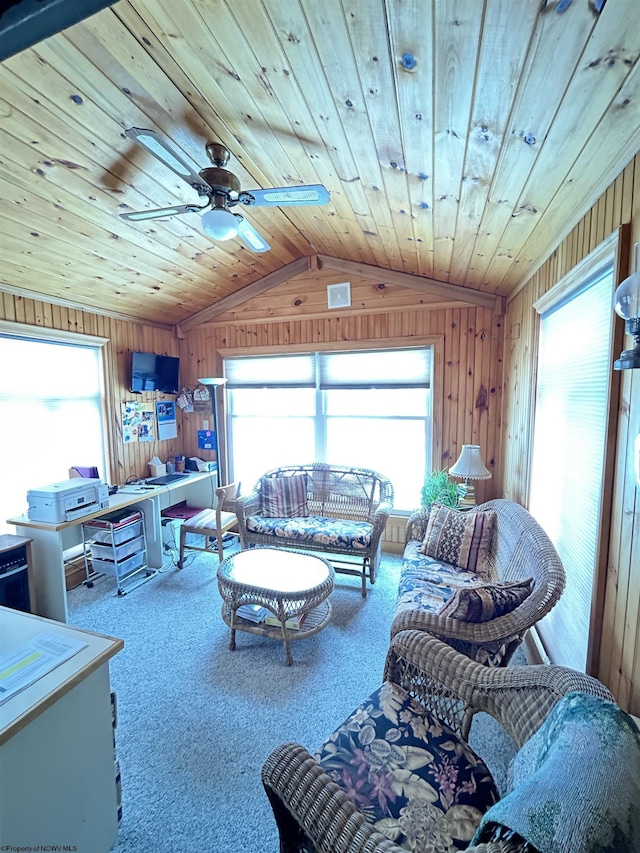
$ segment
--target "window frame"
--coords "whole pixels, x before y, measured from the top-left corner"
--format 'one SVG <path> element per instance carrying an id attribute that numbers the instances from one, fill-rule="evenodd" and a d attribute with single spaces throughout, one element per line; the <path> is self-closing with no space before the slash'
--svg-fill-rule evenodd
<path id="1" fill-rule="evenodd" d="M 624 336 L 624 323 L 617 322 L 612 300 L 610 321 L 612 325 L 609 354 L 611 377 L 607 409 L 607 431 L 604 452 L 603 478 L 596 544 L 596 562 L 594 574 L 585 672 L 597 676 L 600 658 L 612 515 L 615 469 L 616 435 L 621 376 L 613 367 L 613 360 L 622 347 Z M 533 439 L 535 423 L 535 396 L 538 380 L 539 349 L 541 316 L 573 297 L 603 268 L 612 267 L 612 294 L 626 276 L 626 266 L 630 245 L 630 225 L 624 225 L 614 231 L 573 267 L 533 303 L 534 327 L 532 359 L 534 366 L 532 373 L 532 402 L 529 427 L 530 447 L 528 458 L 526 492 L 528 506 L 530 502 L 533 462 Z M 537 635 L 535 625 L 531 631 Z"/>
<path id="2" fill-rule="evenodd" d="M 252 357 L 275 355 L 293 355 L 299 353 L 329 352 L 333 351 L 382 350 L 427 347 L 432 347 L 432 413 L 431 459 L 442 459 L 442 446 L 444 391 L 444 335 L 412 336 L 383 339 L 366 339 L 297 344 L 274 345 L 251 347 L 232 347 L 216 350 L 216 363 L 219 375 L 223 375 L 224 358 L 229 358 L 245 356 Z M 229 481 L 229 459 L 227 439 L 229 433 L 229 412 L 225 392 L 222 402 L 222 420 L 225 426 L 221 440 L 220 464 L 225 481 Z M 409 516 L 409 511 L 394 510 L 393 514 L 399 516 Z"/>
<path id="3" fill-rule="evenodd" d="M 95 347 L 98 351 L 102 428 L 104 458 L 108 470 L 100 473 L 105 482 L 111 482 L 113 465 L 112 452 L 113 437 L 109 427 L 112 422 L 111 413 L 111 399 L 109 379 L 106 367 L 109 339 L 99 336 L 4 320 L 0 320 L 0 334 L 17 338 L 61 344 L 77 345 L 87 347 Z"/>

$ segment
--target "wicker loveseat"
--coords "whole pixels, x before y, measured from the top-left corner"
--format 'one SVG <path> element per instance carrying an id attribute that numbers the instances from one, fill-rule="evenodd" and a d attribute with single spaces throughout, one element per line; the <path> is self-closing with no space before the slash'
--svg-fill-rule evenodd
<path id="1" fill-rule="evenodd" d="M 495 512 L 495 522 L 487 560 L 482 568 L 489 573 L 483 576 L 475 572 L 461 571 L 447 561 L 438 560 L 419 552 L 428 528 L 430 509 L 420 511 L 409 518 L 395 615 L 391 631 L 392 636 L 405 629 L 418 629 L 433 634 L 480 663 L 491 665 L 506 665 L 529 628 L 549 612 L 559 598 L 565 586 L 565 573 L 558 554 L 545 532 L 525 508 L 509 500 L 497 499 L 476 507 L 475 512 Z M 474 621 L 468 617 L 444 615 L 440 612 L 455 595 L 470 597 L 469 590 L 479 586 L 494 588 L 497 582 L 499 600 L 495 616 L 484 621 Z M 521 582 L 532 579 L 531 590 L 515 608 L 501 615 L 503 601 L 523 588 Z M 473 512 L 461 514 L 471 519 Z M 499 588 L 507 582 L 509 589 Z"/>
<path id="2" fill-rule="evenodd" d="M 257 545 L 302 549 L 306 551 L 321 551 L 337 556 L 334 565 L 335 571 L 362 577 L 362 596 L 366 597 L 366 577 L 373 585 L 380 559 L 381 537 L 393 504 L 393 486 L 387 478 L 370 469 L 318 463 L 280 467 L 267 472 L 257 482 L 252 492 L 237 499 L 236 512 L 242 549 Z"/>

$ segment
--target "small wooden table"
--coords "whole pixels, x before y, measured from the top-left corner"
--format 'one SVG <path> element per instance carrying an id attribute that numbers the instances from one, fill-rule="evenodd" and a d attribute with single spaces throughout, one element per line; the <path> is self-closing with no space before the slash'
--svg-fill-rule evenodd
<path id="1" fill-rule="evenodd" d="M 328 561 L 315 555 L 272 548 L 257 548 L 232 554 L 221 563 L 217 573 L 219 590 L 223 599 L 222 618 L 231 630 L 229 649 L 235 650 L 235 631 L 239 630 L 281 640 L 284 644 L 286 663 L 292 665 L 290 641 L 310 637 L 325 627 L 331 617 L 331 606 L 328 598 L 334 586 L 334 569 Z M 237 609 L 246 604 L 254 604 L 264 607 L 281 623 L 275 626 L 243 619 L 237 613 Z M 302 623 L 298 629 L 287 627 L 287 620 L 298 619 Z"/>

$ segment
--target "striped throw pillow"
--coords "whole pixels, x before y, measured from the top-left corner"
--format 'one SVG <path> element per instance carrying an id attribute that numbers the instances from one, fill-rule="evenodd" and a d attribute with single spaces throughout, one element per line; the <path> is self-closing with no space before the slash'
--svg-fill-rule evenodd
<path id="1" fill-rule="evenodd" d="M 275 477 L 263 477 L 260 482 L 261 504 L 261 515 L 270 518 L 287 518 L 308 516 L 307 501 L 307 474 L 301 472 L 291 476 Z"/>
<path id="2" fill-rule="evenodd" d="M 439 615 L 455 618 L 465 622 L 480 623 L 489 621 L 512 612 L 530 595 L 533 587 L 533 577 L 522 581 L 510 582 L 501 582 L 473 587 L 460 587 L 439 611 Z"/>
<path id="3" fill-rule="evenodd" d="M 424 540 L 420 548 L 420 552 L 439 561 L 473 572 L 491 579 L 489 557 L 496 516 L 494 511 L 462 512 L 434 503 L 431 508 Z"/>

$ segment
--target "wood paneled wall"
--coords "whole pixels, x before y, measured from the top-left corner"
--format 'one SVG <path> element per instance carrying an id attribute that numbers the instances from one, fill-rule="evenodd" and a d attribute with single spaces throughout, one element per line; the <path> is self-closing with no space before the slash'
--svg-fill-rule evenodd
<path id="1" fill-rule="evenodd" d="M 631 223 L 631 245 L 640 241 L 640 155 L 637 155 L 546 262 L 508 304 L 505 322 L 504 423 L 504 495 L 526 506 L 529 492 L 529 464 L 531 452 L 538 318 L 532 304 L 616 228 L 625 223 Z M 617 423 L 610 425 L 616 439 L 616 455 L 611 513 L 611 528 L 606 564 L 599 566 L 605 588 L 601 634 L 595 674 L 611 689 L 620 704 L 636 715 L 640 713 L 640 499 L 633 472 L 633 444 L 640 431 L 640 370 L 622 371 Z M 632 260 L 630 256 L 628 272 L 632 272 Z"/>
<path id="2" fill-rule="evenodd" d="M 440 455 L 432 460 L 434 469 L 453 464 L 463 443 L 477 443 L 481 445 L 485 462 L 494 475 L 491 480 L 479 482 L 476 488 L 477 500 L 489 500 L 501 493 L 500 441 L 502 400 L 501 377 L 502 372 L 503 318 L 486 309 L 466 307 L 443 309 L 424 309 L 417 294 L 413 294 L 414 308 L 368 314 L 366 304 L 346 312 L 317 317 L 319 300 L 309 294 L 310 281 L 303 287 L 309 298 L 300 307 L 301 318 L 244 323 L 216 322 L 199 327 L 187 334 L 181 352 L 183 362 L 196 368 L 190 380 L 194 381 L 198 375 L 220 375 L 222 354 L 227 350 L 238 353 L 288 351 L 292 346 L 313 349 L 341 343 L 348 349 L 351 342 L 368 342 L 373 346 L 411 345 L 412 340 L 439 337 L 443 343 L 443 363 L 441 381 L 436 397 L 440 401 L 441 423 L 434 419 L 434 426 L 439 432 Z M 184 421 L 194 421 L 193 427 L 185 428 L 185 445 L 189 454 L 195 452 L 193 442 L 200 415 L 184 415 Z M 305 305 L 315 314 L 310 320 L 304 317 Z M 246 305 L 250 316 L 254 316 L 255 306 L 251 302 Z M 326 292 L 322 283 L 322 295 L 326 303 Z M 282 288 L 292 290 L 288 283 Z"/>
<path id="3" fill-rule="evenodd" d="M 178 431 L 177 440 L 124 444 L 122 440 L 121 403 L 131 398 L 150 402 L 166 396 L 153 394 L 132 395 L 129 391 L 130 352 L 137 349 L 181 357 L 181 383 L 193 388 L 199 376 L 221 374 L 220 354 L 226 351 L 288 351 L 292 346 L 316 348 L 335 343 L 370 342 L 372 346 L 390 346 L 438 336 L 443 344 L 442 376 L 438 393 L 442 413 L 441 424 L 436 422 L 440 455 L 432 461 L 435 468 L 453 464 L 463 443 L 480 443 L 486 464 L 494 474 L 491 480 L 477 483 L 477 500 L 488 500 L 501 494 L 500 440 L 502 401 L 502 317 L 486 309 L 467 307 L 429 309 L 422 303 L 420 295 L 395 287 L 395 296 L 385 295 L 384 313 L 366 313 L 374 306 L 380 311 L 383 291 L 370 284 L 372 301 L 348 312 L 319 316 L 319 298 L 312 298 L 310 281 L 296 282 L 308 296 L 300 310 L 301 318 L 239 324 L 218 323 L 200 327 L 179 341 L 170 329 L 133 323 L 0 292 L 0 319 L 49 328 L 101 336 L 110 339 L 106 349 L 105 395 L 112 466 L 109 481 L 121 483 L 131 476 L 148 476 L 147 461 L 157 454 L 163 461 L 175 452 L 215 459 L 212 453 L 197 449 L 196 432 L 211 415 L 207 412 L 184 414 L 177 409 Z M 325 279 L 315 276 L 314 281 L 326 300 Z M 407 297 L 413 298 L 414 309 L 406 308 Z M 312 319 L 304 318 L 305 306 L 314 315 Z"/>
<path id="4" fill-rule="evenodd" d="M 108 422 L 107 431 L 112 470 L 103 474 L 113 483 L 123 483 L 129 476 L 149 476 L 147 462 L 156 454 L 164 461 L 168 456 L 182 452 L 181 413 L 177 409 L 178 437 L 174 440 L 124 444 L 122 439 L 121 404 L 134 398 L 147 403 L 165 399 L 174 400 L 173 396 L 150 393 L 132 395 L 129 390 L 130 374 L 130 353 L 135 350 L 179 356 L 179 343 L 171 329 L 129 322 L 74 309 L 37 301 L 6 293 L 0 292 L 0 319 L 45 328 L 98 336 L 110 339 L 105 348 L 105 406 Z M 67 468 L 62 465 L 59 479 L 67 479 Z M 20 494 L 16 503 L 17 507 L 24 502 L 24 494 Z M 50 448 L 44 448 L 44 452 L 51 453 Z"/>

